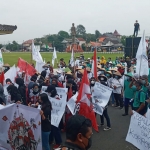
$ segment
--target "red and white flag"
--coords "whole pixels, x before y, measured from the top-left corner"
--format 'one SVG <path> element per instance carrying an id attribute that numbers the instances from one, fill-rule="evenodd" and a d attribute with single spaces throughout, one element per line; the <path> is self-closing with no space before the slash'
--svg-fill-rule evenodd
<path id="1" fill-rule="evenodd" d="M 95 112 L 93 110 L 93 106 L 89 99 L 90 99 L 91 95 L 90 87 L 89 85 L 89 81 L 87 77 L 87 73 L 86 69 L 84 69 L 84 73 L 81 84 L 79 92 L 76 103 L 80 103 L 79 114 L 82 115 L 91 120 L 92 124 L 92 127 L 97 131 L 98 131 L 97 120 L 96 122 Z"/>
<path id="2" fill-rule="evenodd" d="M 92 66 L 91 72 L 93 73 L 93 78 L 94 76 L 97 80 L 97 54 L 96 50 L 94 50 L 94 54 Z"/>

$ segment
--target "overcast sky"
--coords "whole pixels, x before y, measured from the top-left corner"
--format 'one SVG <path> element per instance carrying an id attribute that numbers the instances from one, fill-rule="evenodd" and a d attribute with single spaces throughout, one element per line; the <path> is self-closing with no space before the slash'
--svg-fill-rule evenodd
<path id="1" fill-rule="evenodd" d="M 0 0 L 0 24 L 17 25 L 18 29 L 12 34 L 8 35 L 0 35 L 0 43 L 5 43 L 15 40 L 20 43 L 26 40 L 36 38 L 42 37 L 44 35 L 58 33 L 61 29 L 68 32 L 73 22 L 77 25 L 81 24 L 85 26 L 87 33 L 93 33 L 98 29 L 101 33 L 108 32 L 112 32 L 116 29 L 122 35 L 131 35 L 133 32 L 133 25 L 136 19 L 140 22 L 141 30 L 139 34 L 142 34 L 143 30 L 146 30 L 146 35 L 150 35 L 150 16 L 149 18 L 150 10 L 150 0 Z"/>

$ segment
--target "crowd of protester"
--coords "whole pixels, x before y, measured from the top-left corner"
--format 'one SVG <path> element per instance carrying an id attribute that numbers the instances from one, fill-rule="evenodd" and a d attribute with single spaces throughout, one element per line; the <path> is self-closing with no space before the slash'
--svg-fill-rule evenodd
<path id="1" fill-rule="evenodd" d="M 121 115 L 126 117 L 129 113 L 129 107 L 132 107 L 130 114 L 133 114 L 132 110 L 137 112 L 144 116 L 146 113 L 149 106 L 148 100 L 150 96 L 149 88 L 150 76 L 144 75 L 139 77 L 136 73 L 136 59 L 132 59 L 128 58 L 118 57 L 114 60 L 109 57 L 107 61 L 104 56 L 97 58 L 97 70 L 98 78 L 94 78 L 91 71 L 93 58 L 89 58 L 85 59 L 83 54 L 79 56 L 77 58 L 76 56 L 75 65 L 73 68 L 70 64 L 66 64 L 64 58 L 60 59 L 56 73 L 50 63 L 51 62 L 47 62 L 43 67 L 43 71 L 40 73 L 36 73 L 31 77 L 28 85 L 25 84 L 25 72 L 19 73 L 16 78 L 16 82 L 14 83 L 9 79 L 5 79 L 8 94 L 7 97 L 4 93 L 3 84 L 1 81 L 0 88 L 0 104 L 5 106 L 8 102 L 11 103 L 18 103 L 32 107 L 38 108 L 40 104 L 41 108 L 40 112 L 42 123 L 41 121 L 42 129 L 42 145 L 44 150 L 50 150 L 50 146 L 52 145 L 52 149 L 63 149 L 61 132 L 66 132 L 66 142 L 64 147 L 67 147 L 71 149 L 82 149 L 86 150 L 90 148 L 91 144 L 91 138 L 92 134 L 91 121 L 82 116 L 76 115 L 72 116 L 70 111 L 67 108 L 58 127 L 51 125 L 51 115 L 52 105 L 50 101 L 49 102 L 49 97 L 54 97 L 57 101 L 59 98 L 57 92 L 56 87 L 72 89 L 72 97 L 80 89 L 81 81 L 83 76 L 84 70 L 82 70 L 86 68 L 92 94 L 95 82 L 99 82 L 104 85 L 112 88 L 112 93 L 110 99 L 108 103 L 105 107 L 102 115 L 100 115 L 100 122 L 99 126 L 104 126 L 104 117 L 106 120 L 106 127 L 104 127 L 104 131 L 108 131 L 111 130 L 111 119 L 109 116 L 108 108 L 111 106 L 120 109 L 124 109 L 125 113 Z M 4 66 L 4 72 L 7 72 L 10 67 L 8 64 Z M 47 86 L 45 93 L 41 92 L 42 86 Z M 67 101 L 68 101 L 70 96 L 68 96 Z"/>

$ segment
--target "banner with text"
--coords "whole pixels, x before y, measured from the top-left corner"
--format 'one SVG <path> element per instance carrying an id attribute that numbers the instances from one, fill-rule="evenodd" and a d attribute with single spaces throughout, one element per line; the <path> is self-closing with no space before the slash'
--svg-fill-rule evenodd
<path id="1" fill-rule="evenodd" d="M 93 89 L 92 94 L 92 102 L 94 107 L 94 111 L 98 114 L 102 115 L 103 114 L 103 110 L 106 105 L 107 105 L 111 95 L 112 91 L 112 89 L 98 82 L 96 82 Z"/>
<path id="2" fill-rule="evenodd" d="M 0 149 L 13 150 L 31 149 L 36 150 L 40 150 L 42 149 L 41 136 L 41 120 L 40 111 L 37 109 L 22 105 L 13 104 L 3 107 L 0 108 Z"/>
<path id="3" fill-rule="evenodd" d="M 142 116 L 136 112 L 135 111 L 131 118 L 130 124 L 128 132 L 126 139 L 126 141 L 130 142 L 131 143 L 139 149 L 142 150 L 150 150 L 150 121 L 149 119 L 144 117 L 145 116 Z"/>

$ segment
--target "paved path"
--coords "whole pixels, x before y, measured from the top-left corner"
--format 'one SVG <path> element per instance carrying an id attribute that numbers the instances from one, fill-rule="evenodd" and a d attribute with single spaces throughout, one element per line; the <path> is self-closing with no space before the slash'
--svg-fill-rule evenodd
<path id="1" fill-rule="evenodd" d="M 125 141 L 126 136 L 127 134 L 130 121 L 130 116 L 127 116 L 123 117 L 122 115 L 124 112 L 124 110 L 120 110 L 120 109 L 109 106 L 108 109 L 108 113 L 110 117 L 111 121 L 112 129 L 109 131 L 103 131 L 103 127 L 99 127 L 99 133 L 96 133 L 94 130 L 93 133 L 94 133 L 92 139 L 92 146 L 90 150 L 137 150 L 136 148 L 129 143 Z M 99 124 L 100 122 L 100 118 L 97 114 L 97 118 Z M 65 140 L 65 134 L 63 134 L 63 140 Z M 105 123 L 106 125 L 106 120 Z"/>

